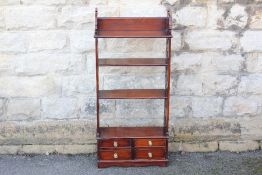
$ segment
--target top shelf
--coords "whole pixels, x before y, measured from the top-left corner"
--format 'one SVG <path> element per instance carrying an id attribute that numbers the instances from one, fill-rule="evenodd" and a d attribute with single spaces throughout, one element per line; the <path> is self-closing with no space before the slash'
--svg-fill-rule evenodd
<path id="1" fill-rule="evenodd" d="M 96 23 L 97 21 L 97 24 L 94 38 L 170 38 L 172 37 L 169 25 L 169 17 L 98 17 Z"/>

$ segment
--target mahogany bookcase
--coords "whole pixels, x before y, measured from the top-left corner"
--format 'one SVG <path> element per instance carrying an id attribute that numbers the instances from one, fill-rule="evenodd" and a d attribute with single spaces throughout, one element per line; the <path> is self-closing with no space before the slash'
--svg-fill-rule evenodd
<path id="1" fill-rule="evenodd" d="M 97 101 L 96 105 L 97 113 L 97 147 L 98 167 L 101 168 L 113 166 L 167 166 L 168 162 L 168 138 L 169 116 L 170 88 L 170 74 L 171 52 L 171 44 L 172 32 L 171 34 L 172 19 L 170 11 L 167 11 L 167 17 L 98 17 L 98 13 L 96 8 L 95 17 L 95 31 L 96 67 L 96 87 Z M 142 127 L 100 127 L 99 108 L 99 99 L 163 99 L 164 101 L 164 120 L 163 127 L 154 127 L 150 126 Z M 107 66 L 161 66 L 165 68 L 165 89 L 127 89 L 101 90 L 99 87 L 99 68 Z M 159 38 L 166 39 L 166 51 L 165 58 L 99 58 L 99 49 L 98 44 L 99 38 Z"/>

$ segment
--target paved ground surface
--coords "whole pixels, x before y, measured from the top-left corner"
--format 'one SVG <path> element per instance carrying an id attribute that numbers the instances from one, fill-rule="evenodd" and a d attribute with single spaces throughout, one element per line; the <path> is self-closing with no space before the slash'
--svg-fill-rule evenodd
<path id="1" fill-rule="evenodd" d="M 218 174 L 229 175 L 256 175 L 254 174 L 262 175 L 262 151 L 240 153 L 240 154 L 226 152 L 204 153 L 170 154 L 170 163 L 168 167 L 163 168 L 155 167 L 133 168 L 116 168 L 96 169 L 96 158 L 95 154 L 89 155 L 67 156 L 63 155 L 52 155 L 46 156 L 40 155 L 34 156 L 30 155 L 26 156 L 12 156 L 4 155 L 0 156 L 0 175 L 101 175 L 146 175 L 144 174 L 153 175 L 165 175 L 163 174 L 172 175 L 184 175 L 206 175 Z"/>

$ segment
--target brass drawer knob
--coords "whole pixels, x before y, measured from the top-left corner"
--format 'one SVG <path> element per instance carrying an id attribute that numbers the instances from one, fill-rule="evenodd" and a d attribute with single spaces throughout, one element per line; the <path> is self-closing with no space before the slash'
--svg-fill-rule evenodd
<path id="1" fill-rule="evenodd" d="M 148 142 L 149 147 L 150 146 L 152 146 L 152 141 L 150 139 Z"/>
<path id="2" fill-rule="evenodd" d="M 118 158 L 118 154 L 116 153 L 114 153 L 114 159 L 117 159 Z"/>
<path id="3" fill-rule="evenodd" d="M 114 148 L 115 147 L 119 146 L 118 145 L 118 144 L 115 140 L 113 143 Z"/>
<path id="4" fill-rule="evenodd" d="M 148 154 L 149 159 L 150 158 L 152 158 L 152 153 L 150 151 Z"/>

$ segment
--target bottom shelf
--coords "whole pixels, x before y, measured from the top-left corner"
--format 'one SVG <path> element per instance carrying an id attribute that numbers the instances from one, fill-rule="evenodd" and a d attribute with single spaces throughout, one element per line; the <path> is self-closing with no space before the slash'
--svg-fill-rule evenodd
<path id="1" fill-rule="evenodd" d="M 135 167 L 140 166 L 138 167 L 145 166 L 155 166 L 166 167 L 168 164 L 168 160 L 125 160 L 111 161 L 99 160 L 98 163 L 98 168 L 103 168 L 115 166 L 126 167 L 131 167 L 131 166 Z"/>
<path id="2" fill-rule="evenodd" d="M 147 137 L 154 138 L 168 138 L 168 137 L 164 132 L 164 127 L 101 127 L 100 129 L 99 127 L 100 133 L 100 137 L 99 135 L 98 139 L 115 138 L 149 138 Z"/>

